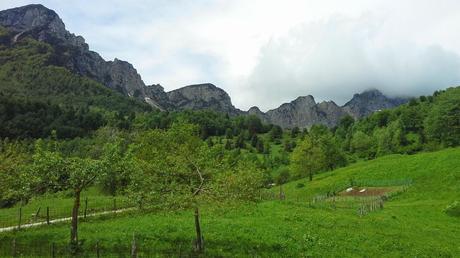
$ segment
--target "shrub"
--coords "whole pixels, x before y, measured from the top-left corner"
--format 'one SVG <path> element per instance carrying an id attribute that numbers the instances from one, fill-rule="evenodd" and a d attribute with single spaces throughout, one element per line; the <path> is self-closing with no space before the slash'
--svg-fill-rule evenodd
<path id="1" fill-rule="evenodd" d="M 454 201 L 453 203 L 447 206 L 444 210 L 445 213 L 451 216 L 453 216 L 460 217 L 460 202 L 458 201 Z"/>
<path id="2" fill-rule="evenodd" d="M 296 188 L 300 188 L 298 189 L 305 187 L 305 184 L 303 183 L 297 183 Z"/>

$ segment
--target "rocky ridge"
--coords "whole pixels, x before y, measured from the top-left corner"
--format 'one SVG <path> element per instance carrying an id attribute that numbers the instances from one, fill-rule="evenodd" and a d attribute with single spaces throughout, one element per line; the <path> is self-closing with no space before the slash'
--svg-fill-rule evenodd
<path id="1" fill-rule="evenodd" d="M 4 27 L 14 34 L 13 44 L 25 37 L 30 37 L 49 44 L 55 49 L 54 65 L 62 66 L 78 74 L 91 78 L 110 88 L 130 97 L 144 101 L 159 109 L 168 111 L 190 109 L 198 110 L 203 109 L 210 109 L 232 115 L 248 114 L 258 116 L 265 122 L 279 125 L 285 128 L 300 127 L 309 127 L 315 124 L 323 124 L 329 127 L 337 125 L 341 118 L 346 115 L 350 115 L 356 119 L 361 118 L 379 110 L 395 107 L 406 102 L 408 99 L 398 98 L 389 98 L 377 90 L 370 90 L 356 95 L 342 107 L 331 101 L 316 103 L 312 95 L 300 97 L 289 103 L 284 103 L 278 108 L 263 112 L 257 107 L 253 107 L 246 112 L 240 110 L 234 107 L 228 94 L 223 90 L 210 83 L 186 86 L 166 93 L 160 84 L 146 86 L 141 77 L 136 70 L 130 63 L 117 59 L 110 61 L 106 61 L 97 53 L 90 50 L 83 37 L 75 35 L 66 30 L 64 23 L 54 11 L 38 4 L 34 4 L 21 7 L 0 11 L 0 26 Z"/>
<path id="2" fill-rule="evenodd" d="M 343 106 L 338 106 L 334 101 L 324 101 L 317 104 L 311 95 L 300 97 L 289 103 L 283 103 L 280 107 L 270 110 L 265 113 L 255 106 L 249 109 L 248 113 L 259 117 L 265 122 L 279 125 L 285 128 L 301 127 L 300 128 L 310 127 L 315 124 L 320 124 L 332 127 L 337 125 L 342 117 L 349 115 L 356 119 L 359 119 L 369 115 L 374 112 L 381 110 L 395 107 L 405 103 L 409 100 L 405 98 L 391 98 L 386 96 L 377 90 L 373 89 L 359 94 L 355 94 L 353 98 Z"/>
<path id="3" fill-rule="evenodd" d="M 63 66 L 76 73 L 93 79 L 125 95 L 144 100 L 150 99 L 149 92 L 137 71 L 130 63 L 117 59 L 110 61 L 105 61 L 98 53 L 89 50 L 89 46 L 85 43 L 85 39 L 81 36 L 77 36 L 66 30 L 64 22 L 60 18 L 55 12 L 39 4 L 34 4 L 6 10 L 0 12 L 0 24 L 11 32 L 15 34 L 14 41 L 17 41 L 24 37 L 31 37 L 37 40 L 50 44 L 55 50 L 54 65 Z M 152 102 L 155 105 L 161 106 L 161 104 Z"/>

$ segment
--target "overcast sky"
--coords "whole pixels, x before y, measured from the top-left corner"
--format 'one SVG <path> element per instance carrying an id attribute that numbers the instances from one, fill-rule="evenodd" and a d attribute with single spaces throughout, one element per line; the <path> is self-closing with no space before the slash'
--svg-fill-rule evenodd
<path id="1" fill-rule="evenodd" d="M 402 0 L 398 1 L 320 0 L 314 1 L 302 0 L 176 0 L 84 0 L 74 1 L 52 0 L 35 1 L 21 0 L 0 0 L 0 10 L 31 3 L 40 3 L 56 11 L 66 24 L 68 30 L 85 38 L 91 49 L 98 52 L 107 60 L 117 58 L 128 61 L 135 66 L 146 84 L 159 83 L 169 90 L 196 83 L 211 82 L 227 91 L 238 108 L 245 109 L 257 104 L 262 110 L 274 108 L 301 95 L 313 95 L 317 101 L 334 99 L 339 105 L 350 99 L 353 94 L 369 88 L 377 88 L 389 95 L 414 95 L 429 94 L 436 90 L 460 84 L 460 0 Z"/>

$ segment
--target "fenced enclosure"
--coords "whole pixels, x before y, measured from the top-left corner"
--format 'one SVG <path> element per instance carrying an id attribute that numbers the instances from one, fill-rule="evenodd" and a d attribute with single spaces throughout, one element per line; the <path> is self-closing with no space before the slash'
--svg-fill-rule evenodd
<path id="1" fill-rule="evenodd" d="M 355 210 L 358 216 L 363 216 L 371 212 L 383 209 L 384 207 L 384 202 L 401 193 L 405 192 L 412 183 L 412 179 L 403 179 L 399 180 L 366 180 L 358 181 L 350 180 L 348 186 L 343 185 L 335 188 L 329 191 L 325 194 L 320 194 L 313 197 L 309 202 L 310 207 L 326 209 L 346 209 Z"/>

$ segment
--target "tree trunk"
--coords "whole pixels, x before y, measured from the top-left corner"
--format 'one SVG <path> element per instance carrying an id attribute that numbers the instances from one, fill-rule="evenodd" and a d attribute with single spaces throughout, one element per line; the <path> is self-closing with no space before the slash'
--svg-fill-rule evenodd
<path id="1" fill-rule="evenodd" d="M 77 245 L 78 243 L 78 218 L 80 203 L 80 195 L 81 191 L 80 190 L 76 190 L 75 193 L 74 205 L 72 210 L 71 227 L 71 233 L 70 240 L 71 244 Z"/>
<path id="2" fill-rule="evenodd" d="M 312 181 L 313 179 L 313 174 L 312 170 L 309 170 L 309 181 Z"/>

